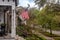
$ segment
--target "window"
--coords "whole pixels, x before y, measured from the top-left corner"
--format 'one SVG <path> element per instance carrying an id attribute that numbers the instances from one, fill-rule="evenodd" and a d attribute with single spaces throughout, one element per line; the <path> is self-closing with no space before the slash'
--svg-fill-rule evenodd
<path id="1" fill-rule="evenodd" d="M 12 1 L 14 2 L 15 0 Z"/>
<path id="2" fill-rule="evenodd" d="M 7 1 L 9 2 L 10 0 Z"/>
<path id="3" fill-rule="evenodd" d="M 3 1 L 5 0 L 1 0 Z"/>

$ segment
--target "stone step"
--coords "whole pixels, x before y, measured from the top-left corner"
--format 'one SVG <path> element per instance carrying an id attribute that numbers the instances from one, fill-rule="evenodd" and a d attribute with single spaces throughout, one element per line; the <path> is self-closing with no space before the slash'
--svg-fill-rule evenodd
<path id="1" fill-rule="evenodd" d="M 0 39 L 1 40 L 16 40 L 14 39 Z"/>
<path id="2" fill-rule="evenodd" d="M 0 40 L 16 40 L 13 38 L 8 38 L 0 37 Z"/>

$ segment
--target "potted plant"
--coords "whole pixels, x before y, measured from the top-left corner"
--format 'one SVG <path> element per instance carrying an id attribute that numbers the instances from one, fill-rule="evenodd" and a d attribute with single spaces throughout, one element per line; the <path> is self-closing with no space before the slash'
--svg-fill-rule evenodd
<path id="1" fill-rule="evenodd" d="M 3 23 L 2 22 L 1 27 L 5 27 L 7 25 Z"/>
<path id="2" fill-rule="evenodd" d="M 2 23 L 1 26 L 1 33 L 0 31 L 1 35 L 1 36 L 5 35 L 5 28 L 6 24 Z"/>

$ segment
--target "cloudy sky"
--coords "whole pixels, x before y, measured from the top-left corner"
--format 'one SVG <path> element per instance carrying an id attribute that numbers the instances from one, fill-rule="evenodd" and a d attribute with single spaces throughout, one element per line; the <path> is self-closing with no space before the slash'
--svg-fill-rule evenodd
<path id="1" fill-rule="evenodd" d="M 19 6 L 27 7 L 27 4 L 30 4 L 30 7 L 37 7 L 37 4 L 36 6 L 33 0 L 19 0 Z"/>

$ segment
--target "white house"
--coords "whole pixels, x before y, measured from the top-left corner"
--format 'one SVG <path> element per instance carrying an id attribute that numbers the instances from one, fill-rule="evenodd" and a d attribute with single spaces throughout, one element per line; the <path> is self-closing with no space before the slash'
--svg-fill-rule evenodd
<path id="1" fill-rule="evenodd" d="M 0 25 L 3 23 L 7 25 L 5 26 L 5 32 L 7 36 L 8 34 L 12 34 L 10 35 L 11 37 L 15 37 L 16 34 L 16 12 L 15 12 L 15 7 L 17 6 L 18 3 L 18 0 L 0 0 Z M 1 28 L 0 28 L 0 31 L 2 31 Z M 0 26 L 0 27 L 2 27 Z"/>

